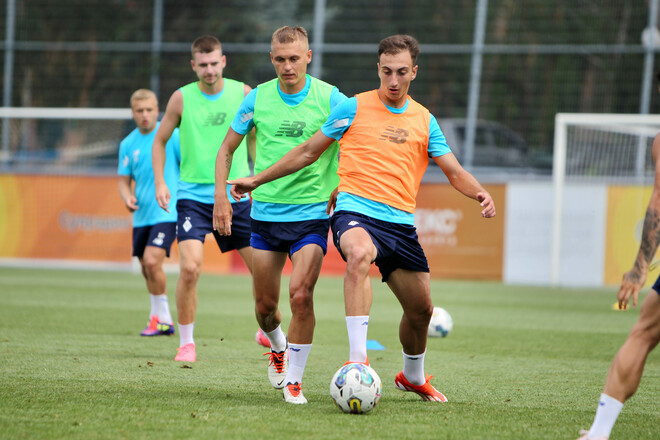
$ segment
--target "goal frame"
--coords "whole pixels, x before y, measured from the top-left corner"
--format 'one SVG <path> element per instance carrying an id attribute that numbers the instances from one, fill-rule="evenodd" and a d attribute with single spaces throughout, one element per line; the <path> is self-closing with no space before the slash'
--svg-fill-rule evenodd
<path id="1" fill-rule="evenodd" d="M 553 189 L 553 208 L 551 254 L 551 282 L 553 286 L 559 285 L 561 246 L 562 222 L 564 191 L 566 176 L 566 168 L 568 125 L 615 125 L 619 124 L 628 125 L 641 125 L 658 126 L 656 133 L 660 132 L 660 115 L 638 114 L 592 113 L 556 113 L 555 118 L 552 183 Z"/>

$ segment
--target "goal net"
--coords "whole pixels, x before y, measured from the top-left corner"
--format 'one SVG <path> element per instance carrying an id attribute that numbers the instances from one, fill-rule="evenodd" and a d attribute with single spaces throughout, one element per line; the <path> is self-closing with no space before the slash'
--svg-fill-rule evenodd
<path id="1" fill-rule="evenodd" d="M 2 128 L 0 139 L 0 163 L 3 172 L 26 172 L 40 174 L 106 174 L 116 172 L 119 142 L 135 127 L 129 108 L 47 108 L 25 107 L 14 108 L 6 107 L 0 109 Z"/>
<path id="2" fill-rule="evenodd" d="M 654 176 L 654 167 L 651 155 L 651 150 L 654 137 L 660 132 L 660 115 L 610 114 L 588 114 L 558 113 L 555 119 L 554 153 L 553 160 L 553 202 L 551 277 L 553 285 L 559 284 L 560 261 L 562 254 L 563 233 L 565 228 L 564 210 L 568 199 L 566 189 L 573 187 L 585 187 L 589 185 L 635 185 L 641 188 L 652 184 Z"/>

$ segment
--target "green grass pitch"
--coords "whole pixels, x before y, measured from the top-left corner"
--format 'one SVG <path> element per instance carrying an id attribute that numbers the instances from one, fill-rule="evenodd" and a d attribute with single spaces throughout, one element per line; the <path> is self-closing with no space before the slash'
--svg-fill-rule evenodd
<path id="1" fill-rule="evenodd" d="M 146 324 L 149 302 L 141 276 L 132 273 L 0 268 L 0 439 L 203 439 L 210 438 L 345 439 L 575 439 L 579 429 L 590 425 L 609 365 L 639 313 L 637 308 L 622 313 L 610 309 L 615 300 L 615 289 L 578 289 L 511 286 L 488 282 L 432 281 L 433 304 L 447 308 L 454 320 L 454 329 L 447 338 L 429 340 L 425 369 L 435 377 L 431 382 L 449 398 L 449 404 L 424 403 L 414 394 L 395 390 L 392 378 L 403 367 L 397 329 L 402 310 L 381 280 L 373 279 L 374 299 L 368 336 L 386 346 L 385 351 L 369 351 L 370 362 L 384 382 L 381 402 L 369 415 L 343 415 L 329 397 L 329 379 L 348 357 L 341 278 L 321 278 L 315 292 L 316 333 L 302 385 L 310 404 L 297 406 L 283 404 L 281 391 L 272 389 L 267 379 L 265 350 L 254 342 L 256 326 L 249 277 L 201 275 L 195 333 L 198 361 L 187 368 L 173 361 L 179 337 L 140 338 L 139 332 Z M 639 391 L 626 405 L 612 433 L 612 439 L 660 439 L 660 356 L 657 350 L 649 358 Z M 290 315 L 285 284 L 280 304 L 286 328 Z M 175 275 L 168 275 L 170 306 L 175 313 L 174 295 Z"/>

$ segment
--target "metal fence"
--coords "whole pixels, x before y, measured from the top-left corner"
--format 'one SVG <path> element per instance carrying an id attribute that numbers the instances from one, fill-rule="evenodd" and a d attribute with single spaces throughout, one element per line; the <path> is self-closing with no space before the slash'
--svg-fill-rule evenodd
<path id="1" fill-rule="evenodd" d="M 378 87 L 375 50 L 380 39 L 394 33 L 410 33 L 421 42 L 420 70 L 410 92 L 438 118 L 455 121 L 454 145 L 467 169 L 478 167 L 483 148 L 519 148 L 499 139 L 523 139 L 525 154 L 517 168 L 550 169 L 555 114 L 561 112 L 617 113 L 654 113 L 660 109 L 660 102 L 652 84 L 656 58 L 660 45 L 660 34 L 657 29 L 658 1 L 604 0 L 597 2 L 530 0 L 365 1 L 361 0 L 255 0 L 214 2 L 161 0 L 144 1 L 132 0 L 6 0 L 0 9 L 4 38 L 0 45 L 4 56 L 2 98 L 3 107 L 45 107 L 106 108 L 127 107 L 129 94 L 138 87 L 151 87 L 159 97 L 162 109 L 173 90 L 195 79 L 189 63 L 189 45 L 198 35 L 215 34 L 221 41 L 229 62 L 224 74 L 254 86 L 274 76 L 268 55 L 270 36 L 275 28 L 288 24 L 304 25 L 310 33 L 313 58 L 310 73 L 338 86 L 347 95 Z M 11 118 L 3 118 L 1 151 L 5 160 L 19 156 L 24 149 L 52 149 L 56 142 L 44 140 L 39 120 L 28 126 L 33 136 L 13 133 Z M 29 147 L 24 140 L 38 139 Z"/>

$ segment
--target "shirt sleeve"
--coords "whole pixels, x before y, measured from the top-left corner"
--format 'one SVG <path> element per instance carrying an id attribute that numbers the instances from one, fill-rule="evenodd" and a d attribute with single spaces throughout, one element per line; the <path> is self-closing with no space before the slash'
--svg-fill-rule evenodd
<path id="1" fill-rule="evenodd" d="M 337 87 L 333 87 L 330 98 L 330 110 L 334 109 L 337 105 L 348 99 L 343 93 L 339 91 Z"/>
<path id="2" fill-rule="evenodd" d="M 118 162 L 118 172 L 117 170 L 118 175 L 130 176 L 131 174 L 130 163 L 130 159 L 125 142 L 121 141 L 119 149 Z"/>
<path id="3" fill-rule="evenodd" d="M 324 124 L 321 129 L 325 136 L 339 140 L 348 129 L 352 123 L 356 114 L 357 108 L 357 99 L 353 97 L 344 100 L 335 107 L 331 112 L 327 120 Z"/>
<path id="4" fill-rule="evenodd" d="M 253 117 L 258 87 L 251 90 L 247 96 L 243 100 L 236 115 L 235 116 L 231 124 L 231 128 L 237 133 L 241 135 L 246 135 L 254 126 Z"/>
<path id="5" fill-rule="evenodd" d="M 429 157 L 438 157 L 446 154 L 452 152 L 446 141 L 444 134 L 443 134 L 435 117 L 431 115 L 429 126 L 429 140 L 428 151 Z"/>

